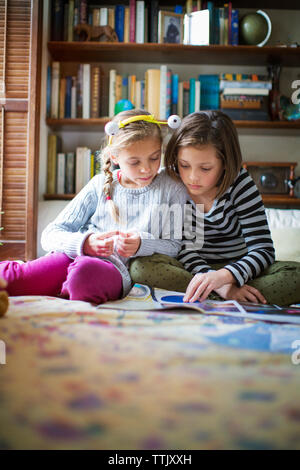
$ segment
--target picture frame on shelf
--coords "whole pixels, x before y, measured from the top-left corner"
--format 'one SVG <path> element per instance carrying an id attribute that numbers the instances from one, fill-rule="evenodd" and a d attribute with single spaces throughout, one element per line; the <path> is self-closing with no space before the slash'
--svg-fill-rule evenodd
<path id="1" fill-rule="evenodd" d="M 175 13 L 170 11 L 165 11 L 159 10 L 158 33 L 158 37 L 159 43 L 176 44 L 183 44 L 183 21 L 184 15 L 179 13 Z"/>

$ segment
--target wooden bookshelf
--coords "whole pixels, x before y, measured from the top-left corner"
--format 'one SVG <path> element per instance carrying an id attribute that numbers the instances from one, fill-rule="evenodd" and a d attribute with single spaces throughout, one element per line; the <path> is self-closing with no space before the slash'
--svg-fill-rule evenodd
<path id="1" fill-rule="evenodd" d="M 300 47 L 265 46 L 263 47 L 238 45 L 240 46 L 222 45 L 197 46 L 178 44 L 165 44 L 147 43 L 143 44 L 129 43 L 80 42 L 71 42 L 64 41 L 60 42 L 48 42 L 48 48 L 53 60 L 64 62 L 100 62 L 163 63 L 186 64 L 204 63 L 207 65 L 256 65 L 279 64 L 283 66 L 295 67 L 299 67 L 300 57 Z"/>
<path id="2" fill-rule="evenodd" d="M 292 207 L 299 208 L 300 206 L 300 198 L 292 197 L 288 195 L 282 195 L 276 194 L 272 195 L 268 194 L 263 194 L 262 197 L 264 205 L 268 207 L 269 206 L 282 206 L 282 205 L 286 206 L 290 208 Z"/>
<path id="3" fill-rule="evenodd" d="M 292 197 L 287 195 L 283 195 L 275 194 L 274 195 L 264 194 L 262 196 L 263 202 L 266 207 L 271 206 L 285 206 L 291 208 L 291 207 L 298 208 L 300 207 L 300 198 Z M 73 199 L 76 194 L 44 194 L 44 200 L 64 200 L 68 201 Z"/>
<path id="4" fill-rule="evenodd" d="M 56 119 L 48 118 L 46 121 L 48 126 L 53 130 L 82 130 L 82 127 L 89 128 L 86 130 L 97 130 L 102 129 L 109 120 L 108 116 L 103 118 L 85 119 L 75 118 L 77 119 Z M 300 129 L 300 119 L 295 121 L 234 121 L 237 128 L 267 129 L 280 129 L 284 130 L 295 129 Z"/>

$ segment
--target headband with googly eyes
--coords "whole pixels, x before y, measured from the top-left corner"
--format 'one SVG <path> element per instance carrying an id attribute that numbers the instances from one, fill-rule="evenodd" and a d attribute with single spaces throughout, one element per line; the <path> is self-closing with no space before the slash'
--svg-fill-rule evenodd
<path id="1" fill-rule="evenodd" d="M 172 115 L 168 118 L 167 122 L 165 121 L 159 121 L 154 118 L 154 115 L 136 115 L 138 116 L 133 116 L 125 120 L 117 122 L 115 121 L 110 121 L 106 124 L 104 129 L 106 134 L 109 136 L 109 146 L 112 142 L 112 137 L 118 133 L 120 129 L 133 122 L 140 121 L 144 121 L 156 124 L 160 127 L 160 125 L 168 125 L 171 129 L 176 129 L 180 126 L 181 122 L 181 118 L 177 115 Z"/>

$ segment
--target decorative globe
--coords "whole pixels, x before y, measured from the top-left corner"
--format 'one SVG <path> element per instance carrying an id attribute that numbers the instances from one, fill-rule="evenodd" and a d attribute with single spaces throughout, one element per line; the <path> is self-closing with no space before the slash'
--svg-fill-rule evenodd
<path id="1" fill-rule="evenodd" d="M 264 41 L 268 33 L 268 24 L 265 18 L 261 14 L 257 13 L 251 13 L 243 17 L 240 22 L 240 31 L 241 37 L 244 43 L 248 45 L 257 45 Z"/>
<path id="2" fill-rule="evenodd" d="M 128 110 L 134 109 L 134 105 L 128 100 L 127 99 L 123 99 L 119 101 L 115 104 L 115 110 L 114 108 L 115 115 L 119 113 L 120 112 Z"/>

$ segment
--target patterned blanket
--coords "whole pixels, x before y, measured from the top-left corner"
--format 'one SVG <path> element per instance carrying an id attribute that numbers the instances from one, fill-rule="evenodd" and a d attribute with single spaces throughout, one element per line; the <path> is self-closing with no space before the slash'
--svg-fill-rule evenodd
<path id="1" fill-rule="evenodd" d="M 86 302 L 70 301 L 49 297 L 11 297 L 8 314 L 0 320 L 0 449 L 272 449 L 300 449 L 300 350 L 300 327 L 205 315 L 184 311 L 128 311 L 97 309 Z"/>

